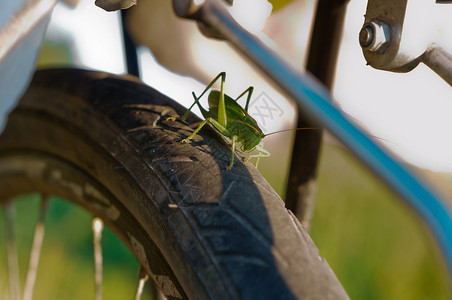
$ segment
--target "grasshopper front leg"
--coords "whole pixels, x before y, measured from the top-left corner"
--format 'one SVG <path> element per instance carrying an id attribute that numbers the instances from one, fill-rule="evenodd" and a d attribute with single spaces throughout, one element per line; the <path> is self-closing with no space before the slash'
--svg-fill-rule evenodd
<path id="1" fill-rule="evenodd" d="M 188 143 L 202 128 L 206 123 L 210 123 L 209 119 L 211 119 L 210 117 L 202 122 L 201 123 L 193 132 L 193 133 L 186 138 L 181 141 L 183 143 Z"/>
<path id="2" fill-rule="evenodd" d="M 194 92 L 192 92 L 192 95 L 195 101 L 193 103 L 187 110 L 184 114 L 180 119 L 184 122 L 189 113 L 193 108 L 197 104 L 204 117 L 205 116 L 209 113 L 201 106 L 199 101 L 202 97 L 214 84 L 217 80 L 221 78 L 221 86 L 220 107 L 221 105 L 221 97 L 223 103 L 222 108 L 223 106 L 223 112 L 224 112 L 221 117 L 219 113 L 219 119 L 224 118 L 223 122 L 220 120 L 221 123 L 225 125 L 226 119 L 225 107 L 224 102 L 223 86 L 226 78 L 226 74 L 225 72 L 221 72 L 214 78 L 199 96 L 199 97 L 196 96 Z M 167 120 L 175 121 L 178 118 L 172 117 L 168 117 Z"/>
<path id="3" fill-rule="evenodd" d="M 252 155 L 251 155 L 244 161 L 246 162 L 251 159 L 254 158 L 256 158 L 256 160 L 254 164 L 255 167 L 257 168 L 259 161 L 260 158 L 263 157 L 268 157 L 270 156 L 270 152 L 269 152 L 263 148 L 263 142 L 261 141 L 253 150 L 257 151 L 259 153 Z"/>

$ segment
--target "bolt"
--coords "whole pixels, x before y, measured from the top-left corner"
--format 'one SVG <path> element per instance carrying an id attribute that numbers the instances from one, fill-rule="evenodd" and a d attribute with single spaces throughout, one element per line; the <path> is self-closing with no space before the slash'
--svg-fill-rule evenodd
<path id="1" fill-rule="evenodd" d="M 364 24 L 359 34 L 359 41 L 362 48 L 371 52 L 383 51 L 384 50 L 383 46 L 387 46 L 390 41 L 390 31 L 389 27 L 385 23 L 375 20 Z"/>
<path id="2" fill-rule="evenodd" d="M 369 47 L 372 43 L 374 36 L 374 32 L 373 27 L 366 24 L 366 25 L 363 26 L 359 34 L 359 40 L 361 47 L 365 48 Z"/>

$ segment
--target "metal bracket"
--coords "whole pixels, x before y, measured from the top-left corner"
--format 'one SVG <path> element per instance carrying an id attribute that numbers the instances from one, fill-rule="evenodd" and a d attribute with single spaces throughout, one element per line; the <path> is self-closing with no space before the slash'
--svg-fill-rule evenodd
<path id="1" fill-rule="evenodd" d="M 365 17 L 365 21 L 360 33 L 359 39 L 363 52 L 365 58 L 372 67 L 379 69 L 398 72 L 407 72 L 412 70 L 419 62 L 421 57 L 427 48 L 429 43 L 426 24 L 418 19 L 424 14 L 431 9 L 435 2 L 422 0 L 369 0 Z"/>
<path id="2" fill-rule="evenodd" d="M 368 65 L 378 69 L 396 72 L 408 72 L 415 68 L 419 63 L 423 62 L 442 77 L 446 81 L 452 85 L 452 62 L 450 54 L 440 46 L 440 36 L 434 33 L 442 29 L 443 18 L 451 18 L 445 14 L 438 15 L 439 9 L 447 8 L 444 2 L 420 0 L 369 0 L 365 16 L 365 21 L 359 35 L 359 41 Z M 436 16 L 430 21 L 428 16 Z M 446 54 L 438 57 L 436 53 Z"/>

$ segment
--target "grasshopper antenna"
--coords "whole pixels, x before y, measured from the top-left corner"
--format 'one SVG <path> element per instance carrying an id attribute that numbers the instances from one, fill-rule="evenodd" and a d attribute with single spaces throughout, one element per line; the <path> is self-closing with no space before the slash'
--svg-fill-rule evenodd
<path id="1" fill-rule="evenodd" d="M 269 133 L 264 135 L 265 137 L 271 135 L 278 133 L 291 131 L 302 130 L 319 130 L 323 128 L 315 127 L 307 127 L 305 128 L 297 128 L 281 130 Z M 383 141 L 389 143 L 394 144 L 394 142 L 388 140 L 383 138 L 372 135 L 367 134 L 369 137 Z"/>
<path id="2" fill-rule="evenodd" d="M 265 136 L 273 135 L 274 134 L 284 132 L 300 130 L 319 130 L 322 128 L 314 127 L 307 127 L 303 128 L 297 128 L 281 130 L 269 133 L 270 134 L 265 134 Z"/>

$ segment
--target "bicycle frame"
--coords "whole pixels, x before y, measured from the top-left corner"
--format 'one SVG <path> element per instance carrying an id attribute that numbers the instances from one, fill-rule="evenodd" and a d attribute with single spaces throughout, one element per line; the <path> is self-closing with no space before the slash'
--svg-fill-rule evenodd
<path id="1" fill-rule="evenodd" d="M 406 169 L 398 163 L 385 151 L 370 140 L 361 128 L 346 118 L 332 103 L 332 98 L 329 92 L 309 73 L 302 74 L 293 68 L 255 36 L 243 29 L 230 15 L 225 4 L 219 0 L 207 0 L 197 4 L 193 1 L 185 1 L 173 0 L 175 12 L 181 17 L 195 19 L 216 31 L 216 35 L 220 35 L 241 52 L 291 99 L 297 104 L 298 110 L 304 112 L 304 117 L 326 128 L 349 148 L 353 154 L 362 161 L 417 212 L 429 226 L 441 249 L 451 272 L 452 272 L 452 216 L 440 198 L 428 187 Z"/>

